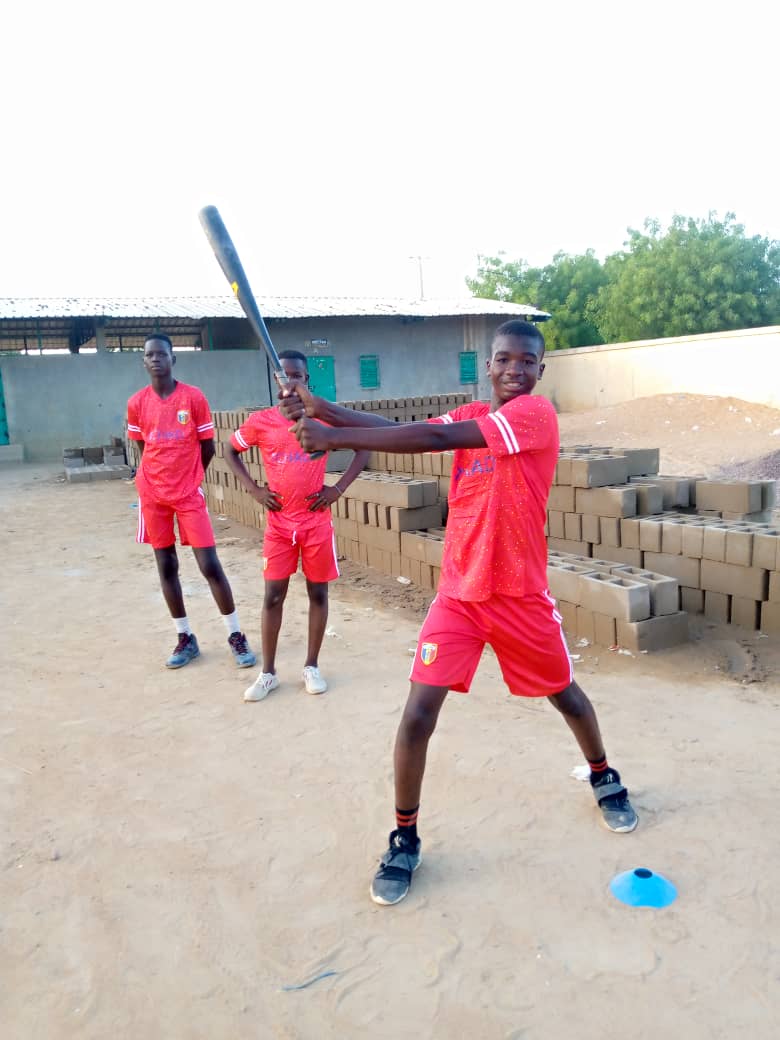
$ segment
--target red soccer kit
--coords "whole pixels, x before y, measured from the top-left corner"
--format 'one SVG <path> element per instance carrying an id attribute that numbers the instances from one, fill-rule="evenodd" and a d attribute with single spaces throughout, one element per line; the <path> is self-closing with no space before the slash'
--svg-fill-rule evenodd
<path id="1" fill-rule="evenodd" d="M 263 550 L 264 577 L 268 580 L 282 580 L 296 572 L 300 555 L 304 573 L 308 580 L 319 583 L 333 580 L 339 576 L 332 519 L 329 508 L 312 512 L 307 496 L 314 495 L 323 488 L 326 469 L 326 456 L 312 460 L 290 431 L 291 424 L 275 406 L 251 414 L 246 421 L 231 437 L 231 445 L 239 454 L 256 445 L 260 450 L 269 488 L 277 494 L 283 506 L 280 511 L 267 511 Z"/>
<path id="2" fill-rule="evenodd" d="M 215 541 L 201 485 L 204 478 L 200 442 L 214 438 L 214 427 L 207 399 L 199 388 L 177 381 L 173 394 L 162 399 L 150 385 L 133 395 L 128 402 L 128 438 L 144 442 L 144 452 L 136 476 L 140 502 L 137 540 L 151 543 L 154 548 L 163 548 L 174 543 L 173 516 L 177 518 L 181 543 L 198 547 L 212 547 Z"/>
<path id="3" fill-rule="evenodd" d="M 476 419 L 487 444 L 485 448 L 459 449 L 454 452 L 445 543 L 438 592 L 423 626 L 411 676 L 414 681 L 467 692 L 486 641 L 493 646 L 511 693 L 540 697 L 561 691 L 572 681 L 571 664 L 561 627 L 561 618 L 547 590 L 547 547 L 544 532 L 546 506 L 559 450 L 558 422 L 553 405 L 543 397 L 520 395 L 492 413 L 488 402 L 469 403 L 429 422 L 441 424 Z"/>

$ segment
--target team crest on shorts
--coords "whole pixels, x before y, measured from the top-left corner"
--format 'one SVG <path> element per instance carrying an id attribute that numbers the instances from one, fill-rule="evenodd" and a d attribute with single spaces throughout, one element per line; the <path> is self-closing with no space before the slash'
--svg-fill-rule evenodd
<path id="1" fill-rule="evenodd" d="M 178 410 L 177 413 L 177 420 L 179 424 L 185 425 L 189 422 L 190 416 L 189 410 Z"/>
<path id="2" fill-rule="evenodd" d="M 436 660 L 438 649 L 438 644 L 425 642 L 421 645 L 420 652 L 420 656 L 421 660 L 424 665 L 431 665 Z"/>

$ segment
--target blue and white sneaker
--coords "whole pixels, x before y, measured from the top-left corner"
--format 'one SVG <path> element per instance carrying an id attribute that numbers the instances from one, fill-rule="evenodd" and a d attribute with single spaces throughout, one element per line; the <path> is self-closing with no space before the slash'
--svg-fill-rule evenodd
<path id="1" fill-rule="evenodd" d="M 395 905 L 406 897 L 410 889 L 413 872 L 419 867 L 421 860 L 421 842 L 418 837 L 415 844 L 408 841 L 399 830 L 393 830 L 389 837 L 389 847 L 381 859 L 379 869 L 373 879 L 370 888 L 371 900 L 380 905 Z"/>
<path id="2" fill-rule="evenodd" d="M 241 632 L 234 632 L 229 637 L 228 641 L 232 651 L 236 664 L 240 668 L 253 667 L 256 663 L 256 656 L 249 646 L 245 635 Z"/>
<path id="3" fill-rule="evenodd" d="M 166 667 L 173 669 L 182 668 L 200 655 L 198 643 L 194 634 L 181 633 L 177 644 L 173 652 L 166 662 Z"/>

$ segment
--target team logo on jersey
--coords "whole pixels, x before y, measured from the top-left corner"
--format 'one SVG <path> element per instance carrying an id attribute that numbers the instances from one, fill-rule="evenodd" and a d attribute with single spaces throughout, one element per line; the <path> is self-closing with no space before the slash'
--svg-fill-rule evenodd
<path id="1" fill-rule="evenodd" d="M 177 420 L 180 425 L 185 425 L 189 422 L 190 418 L 190 414 L 189 410 L 178 410 L 177 413 Z"/>
<path id="2" fill-rule="evenodd" d="M 420 652 L 420 656 L 421 660 L 424 665 L 431 665 L 436 660 L 438 649 L 438 644 L 425 642 L 421 645 Z"/>

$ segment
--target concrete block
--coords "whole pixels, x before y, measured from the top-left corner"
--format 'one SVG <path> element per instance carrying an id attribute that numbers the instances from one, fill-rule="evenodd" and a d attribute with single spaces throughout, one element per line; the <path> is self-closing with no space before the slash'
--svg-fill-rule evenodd
<path id="1" fill-rule="evenodd" d="M 753 533 L 748 530 L 726 530 L 725 562 L 746 567 L 750 567 L 752 563 Z"/>
<path id="2" fill-rule="evenodd" d="M 355 521 L 360 524 L 364 524 L 368 523 L 368 516 L 367 503 L 363 500 L 347 498 L 347 518 Z M 376 508 L 374 508 L 374 514 L 376 514 Z"/>
<path id="3" fill-rule="evenodd" d="M 755 630 L 759 628 L 760 622 L 760 618 L 761 602 L 736 596 L 731 597 L 731 623 L 747 629 Z"/>
<path id="4" fill-rule="evenodd" d="M 620 525 L 622 521 L 618 518 L 612 517 L 599 517 L 600 543 L 610 546 L 617 547 L 621 545 Z"/>
<path id="5" fill-rule="evenodd" d="M 751 565 L 769 570 L 780 570 L 780 529 L 768 529 L 754 533 Z"/>
<path id="6" fill-rule="evenodd" d="M 654 475 L 659 471 L 660 451 L 657 447 L 649 449 L 626 449 L 622 452 L 626 459 L 629 476 Z"/>
<path id="7" fill-rule="evenodd" d="M 547 577 L 549 590 L 554 598 L 579 605 L 580 601 L 580 587 L 579 576 L 595 572 L 582 565 L 561 563 L 557 561 L 548 561 L 547 570 Z"/>
<path id="8" fill-rule="evenodd" d="M 637 496 L 637 513 L 640 515 L 646 515 L 659 514 L 663 512 L 663 489 L 655 484 L 645 483 L 632 483 L 631 486 L 635 488 Z"/>
<path id="9" fill-rule="evenodd" d="M 733 522 L 737 521 L 759 523 L 771 523 L 773 519 L 773 513 L 771 509 L 751 513 L 722 511 L 721 518 L 725 521 Z"/>
<path id="10" fill-rule="evenodd" d="M 599 614 L 594 614 L 594 641 L 597 645 L 609 648 L 615 646 L 617 642 L 616 629 L 616 619 L 610 616 Z"/>
<path id="11" fill-rule="evenodd" d="M 559 539 L 550 537 L 548 540 L 548 548 L 565 553 L 575 554 L 581 556 L 589 557 L 591 550 L 590 543 L 579 541 L 564 539 Z"/>
<path id="12" fill-rule="evenodd" d="M 710 591 L 764 601 L 768 595 L 768 571 L 758 568 L 744 567 L 702 559 L 701 564 L 701 587 L 706 591 Z"/>
<path id="13" fill-rule="evenodd" d="M 682 531 L 683 523 L 678 519 L 673 520 L 664 520 L 662 524 L 661 543 L 661 552 L 671 555 L 682 555 Z"/>
<path id="14" fill-rule="evenodd" d="M 679 585 L 676 579 L 657 573 L 638 568 L 624 567 L 618 573 L 630 579 L 647 585 L 650 592 L 651 615 L 656 616 L 675 613 L 680 610 L 680 602 Z"/>
<path id="15" fill-rule="evenodd" d="M 599 547 L 600 556 L 607 559 L 614 564 L 621 564 L 641 568 L 644 563 L 644 558 L 645 554 L 640 549 L 611 546 L 602 543 Z"/>
<path id="16" fill-rule="evenodd" d="M 389 507 L 389 525 L 391 530 L 397 531 L 422 530 L 441 527 L 442 521 L 442 512 L 441 505 L 437 502 L 436 504 L 412 509 L 405 509 L 397 507 Z"/>
<path id="17" fill-rule="evenodd" d="M 426 547 L 428 539 L 427 532 L 413 531 L 409 531 L 400 533 L 400 555 L 406 559 L 422 563 L 426 562 Z"/>
<path id="18" fill-rule="evenodd" d="M 701 588 L 701 561 L 697 559 L 692 559 L 685 556 L 677 556 L 660 553 L 645 552 L 644 557 L 644 566 L 647 570 L 675 578 L 681 586 L 685 586 L 689 588 Z"/>
<path id="19" fill-rule="evenodd" d="M 662 534 L 663 526 L 661 522 L 650 519 L 641 518 L 639 524 L 639 548 L 644 551 L 657 552 L 661 552 L 662 544 Z"/>
<path id="20" fill-rule="evenodd" d="M 88 465 L 99 465 L 103 463 L 103 446 L 89 446 L 82 449 L 85 462 Z"/>
<path id="21" fill-rule="evenodd" d="M 550 536 L 556 538 L 565 538 L 564 527 L 564 513 L 558 510 L 549 510 L 547 515 L 548 521 L 548 531 Z"/>
<path id="22" fill-rule="evenodd" d="M 581 516 L 581 539 L 595 545 L 599 545 L 601 540 L 600 531 L 600 518 L 591 514 L 586 514 Z"/>
<path id="23" fill-rule="evenodd" d="M 442 528 L 427 531 L 428 536 L 425 543 L 425 563 L 439 570 L 442 564 L 445 536 L 445 530 Z"/>
<path id="24" fill-rule="evenodd" d="M 565 565 L 583 567 L 591 573 L 597 573 L 609 575 L 620 568 L 612 561 L 596 558 L 587 557 L 583 555 L 575 554 L 564 554 L 559 558 L 559 562 Z"/>
<path id="25" fill-rule="evenodd" d="M 83 469 L 86 464 L 83 456 L 74 456 L 72 457 L 63 457 L 63 463 L 65 470 L 78 469 Z"/>
<path id="26" fill-rule="evenodd" d="M 626 483 L 628 479 L 628 464 L 625 456 L 605 456 L 603 457 L 579 457 L 571 460 L 570 475 L 570 483 L 576 488 L 592 488 Z"/>
<path id="27" fill-rule="evenodd" d="M 595 624 L 593 611 L 587 609 L 579 605 L 576 608 L 576 639 L 585 639 L 591 644 L 595 642 Z"/>
<path id="28" fill-rule="evenodd" d="M 699 524 L 684 524 L 682 532 L 682 556 L 693 559 L 701 559 L 703 552 L 703 547 L 704 527 Z"/>
<path id="29" fill-rule="evenodd" d="M 571 475 L 572 457 L 560 456 L 556 468 L 556 476 L 555 483 L 559 485 L 571 485 Z"/>
<path id="30" fill-rule="evenodd" d="M 774 508 L 777 500 L 777 480 L 760 480 L 762 495 L 761 510 L 770 510 Z"/>
<path id="31" fill-rule="evenodd" d="M 680 604 L 681 610 L 691 614 L 702 614 L 704 610 L 704 592 L 700 589 L 691 589 L 680 585 Z"/>
<path id="32" fill-rule="evenodd" d="M 696 482 L 696 503 L 698 511 L 708 509 L 741 513 L 759 512 L 762 508 L 762 489 L 761 482 L 756 481 L 723 482 L 719 481 L 702 480 Z"/>
<path id="33" fill-rule="evenodd" d="M 770 602 L 780 603 L 780 571 L 776 571 L 772 572 L 769 572 L 768 599 Z"/>
<path id="34" fill-rule="evenodd" d="M 576 619 L 577 605 L 563 601 L 558 601 L 558 609 L 562 617 L 562 624 L 565 632 L 572 638 L 576 636 Z"/>
<path id="35" fill-rule="evenodd" d="M 601 516 L 622 517 L 636 516 L 637 510 L 637 504 L 636 491 L 629 485 L 619 487 L 604 487 L 588 489 L 576 488 L 575 505 L 575 512 L 588 513 Z"/>
<path id="36" fill-rule="evenodd" d="M 762 633 L 780 635 L 780 602 L 764 602 L 761 606 L 761 618 L 760 623 Z"/>
<path id="37" fill-rule="evenodd" d="M 650 616 L 650 598 L 649 589 L 647 585 L 623 577 L 617 574 L 611 575 L 596 574 L 580 576 L 580 601 L 581 605 L 595 612 L 631 621 L 638 621 Z"/>
<path id="38" fill-rule="evenodd" d="M 691 479 L 687 477 L 680 477 L 660 475 L 653 478 L 653 483 L 661 487 L 662 491 L 664 510 L 679 508 L 688 508 L 691 503 L 690 499 Z"/>
<path id="39" fill-rule="evenodd" d="M 720 623 L 728 623 L 730 620 L 730 598 L 727 594 L 706 590 L 704 593 L 704 614 L 710 620 Z"/>
<path id="40" fill-rule="evenodd" d="M 718 562 L 725 562 L 726 546 L 726 527 L 722 525 L 708 524 L 703 529 L 702 558 Z"/>
<path id="41" fill-rule="evenodd" d="M 587 540 L 583 538 L 582 525 L 582 516 L 578 513 L 564 513 L 564 538 L 573 541 L 580 541 Z"/>
<path id="42" fill-rule="evenodd" d="M 400 532 L 371 526 L 357 524 L 358 535 L 356 540 L 370 548 L 380 549 L 387 552 L 401 553 L 400 542 Z"/>
<path id="43" fill-rule="evenodd" d="M 111 446 L 103 448 L 102 462 L 106 465 L 125 465 L 125 455 L 123 449 Z"/>
<path id="44" fill-rule="evenodd" d="M 71 483 L 80 483 L 91 482 L 92 479 L 91 468 L 82 466 L 83 467 L 66 467 L 65 472 L 67 481 Z"/>
<path id="45" fill-rule="evenodd" d="M 689 634 L 688 615 L 684 612 L 654 617 L 636 622 L 617 621 L 617 644 L 634 652 L 649 652 L 668 648 L 688 642 Z"/>
<path id="46" fill-rule="evenodd" d="M 547 506 L 548 510 L 556 510 L 564 513 L 575 511 L 575 489 L 568 485 L 556 485 L 551 487 L 548 499 Z"/>
<path id="47" fill-rule="evenodd" d="M 623 548 L 640 549 L 640 522 L 639 518 L 633 517 L 620 519 L 620 544 Z"/>

